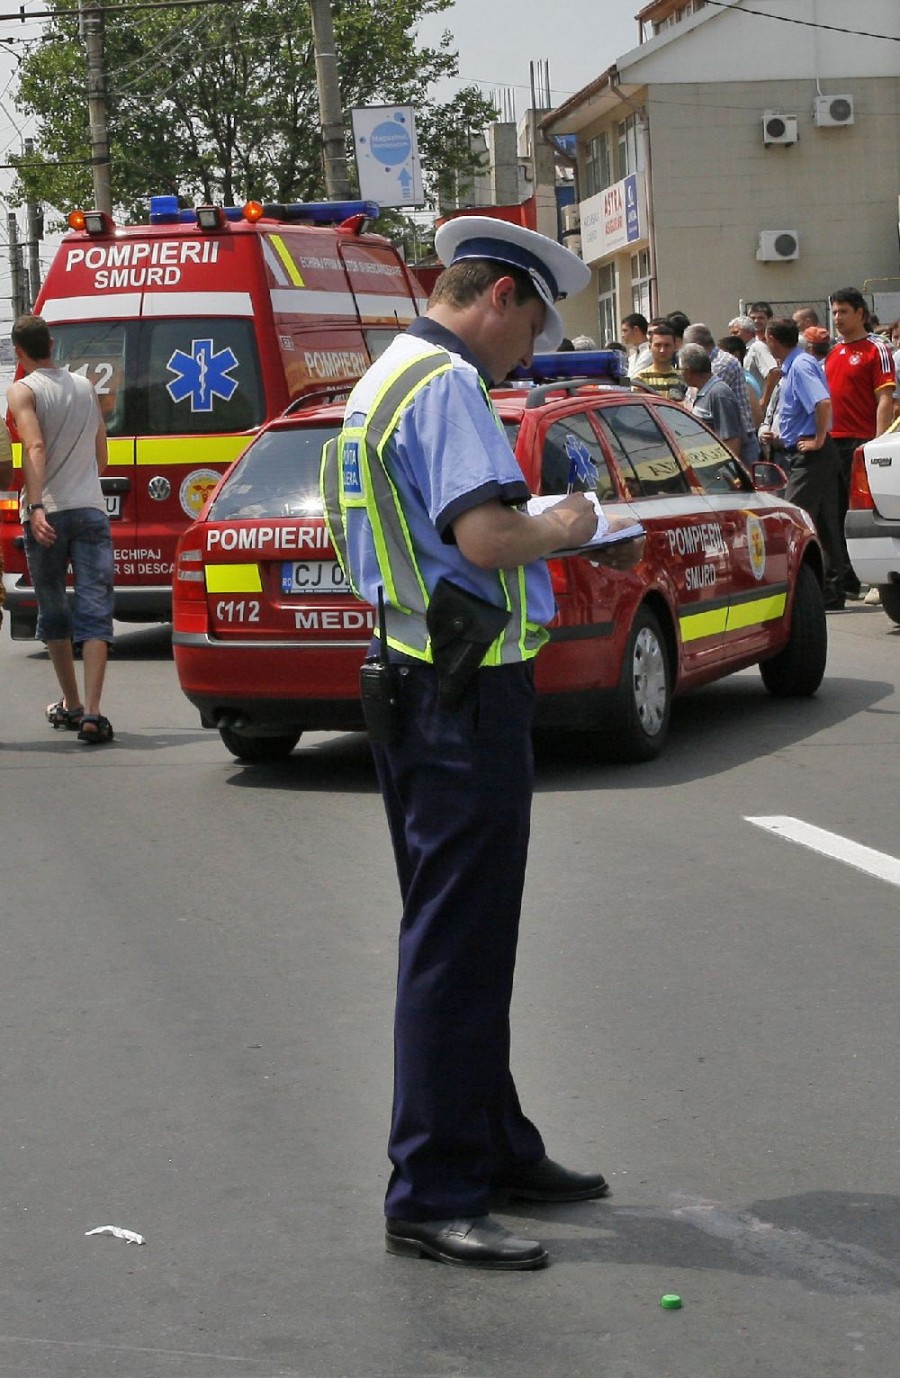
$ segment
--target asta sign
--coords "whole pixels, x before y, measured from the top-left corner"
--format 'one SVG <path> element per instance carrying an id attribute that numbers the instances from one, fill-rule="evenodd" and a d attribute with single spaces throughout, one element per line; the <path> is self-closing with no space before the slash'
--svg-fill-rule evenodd
<path id="1" fill-rule="evenodd" d="M 644 184 L 641 174 L 633 174 L 580 204 L 580 222 L 583 258 L 587 262 L 592 262 L 610 253 L 630 246 L 646 237 L 644 206 Z"/>
<path id="2" fill-rule="evenodd" d="M 403 207 L 425 204 L 416 136 L 414 108 L 410 106 L 378 106 L 352 109 L 351 114 L 360 195 L 363 199 L 375 201 L 384 206 Z"/>

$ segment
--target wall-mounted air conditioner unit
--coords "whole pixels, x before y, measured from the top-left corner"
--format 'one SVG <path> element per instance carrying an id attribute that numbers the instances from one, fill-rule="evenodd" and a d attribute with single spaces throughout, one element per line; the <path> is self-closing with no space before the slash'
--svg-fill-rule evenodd
<path id="1" fill-rule="evenodd" d="M 763 112 L 762 123 L 763 138 L 766 145 L 787 145 L 796 143 L 799 137 L 797 117 L 783 114 L 775 109 Z"/>
<path id="2" fill-rule="evenodd" d="M 814 124 L 819 127 L 837 127 L 850 125 L 854 124 L 854 103 L 852 95 L 840 94 L 841 95 L 820 96 L 816 97 L 813 109 Z"/>
<path id="3" fill-rule="evenodd" d="M 797 230 L 766 230 L 760 232 L 756 257 L 759 261 L 770 262 L 795 260 L 799 258 L 799 236 Z"/>

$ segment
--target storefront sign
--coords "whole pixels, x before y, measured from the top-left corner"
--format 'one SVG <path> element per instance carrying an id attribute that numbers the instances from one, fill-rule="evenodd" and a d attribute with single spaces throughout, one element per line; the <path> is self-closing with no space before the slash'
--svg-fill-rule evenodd
<path id="1" fill-rule="evenodd" d="M 633 174 L 580 204 L 580 228 L 583 258 L 587 262 L 593 262 L 613 252 L 646 238 L 643 177 L 639 174 Z"/>

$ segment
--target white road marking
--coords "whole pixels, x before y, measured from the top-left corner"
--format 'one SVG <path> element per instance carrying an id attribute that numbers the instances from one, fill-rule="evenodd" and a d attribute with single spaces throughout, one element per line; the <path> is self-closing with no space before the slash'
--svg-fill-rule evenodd
<path id="1" fill-rule="evenodd" d="M 745 820 L 776 835 L 846 864 L 893 885 L 900 886 L 900 859 L 852 841 L 839 835 L 789 816 L 771 816 L 753 817 L 745 816 Z"/>

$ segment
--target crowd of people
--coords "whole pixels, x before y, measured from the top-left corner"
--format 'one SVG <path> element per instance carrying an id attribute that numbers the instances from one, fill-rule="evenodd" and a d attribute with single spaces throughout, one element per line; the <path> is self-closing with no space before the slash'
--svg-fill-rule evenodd
<path id="1" fill-rule="evenodd" d="M 787 474 L 786 496 L 805 508 L 815 521 L 824 551 L 826 608 L 839 609 L 864 593 L 849 560 L 843 532 L 854 452 L 858 447 L 886 431 L 900 412 L 897 372 L 900 361 L 900 320 L 882 330 L 859 289 L 847 286 L 829 296 L 834 337 L 811 305 L 800 306 L 791 316 L 776 317 L 769 302 L 757 301 L 728 323 L 727 333 L 717 339 L 706 323 L 692 323 L 681 310 L 649 320 L 637 311 L 622 318 L 620 340 L 610 344 L 627 354 L 627 373 L 633 386 L 682 401 L 717 434 L 728 449 L 747 464 L 764 457 L 777 463 Z M 869 590 L 865 601 L 878 602 L 878 590 Z"/>

